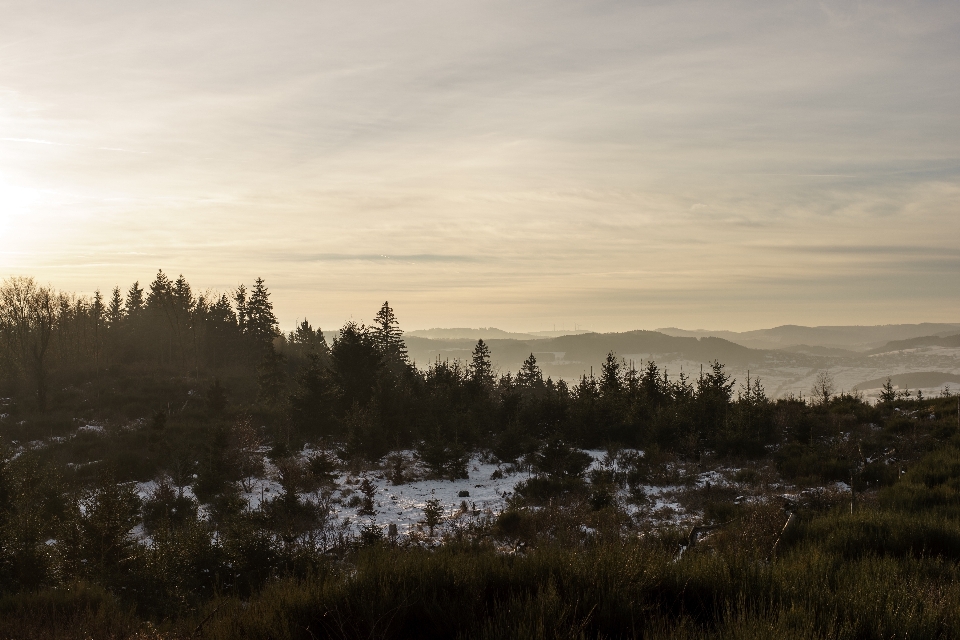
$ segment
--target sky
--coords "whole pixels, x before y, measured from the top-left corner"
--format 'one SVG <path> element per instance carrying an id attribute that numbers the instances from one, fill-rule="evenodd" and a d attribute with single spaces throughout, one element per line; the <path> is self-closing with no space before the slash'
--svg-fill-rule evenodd
<path id="1" fill-rule="evenodd" d="M 325 329 L 368 318 L 388 299 L 405 328 L 495 326 L 515 332 L 580 327 L 604 332 L 672 327 L 744 330 L 787 324 L 870 324 L 960 321 L 960 10 L 958 2 L 661 2 L 554 1 L 256 2 L 245 0 L 28 2 L 0 0 L 0 276 L 25 275 L 79 294 L 150 281 L 158 269 L 185 276 L 196 290 L 228 291 L 263 276 L 285 329 L 304 316 Z"/>

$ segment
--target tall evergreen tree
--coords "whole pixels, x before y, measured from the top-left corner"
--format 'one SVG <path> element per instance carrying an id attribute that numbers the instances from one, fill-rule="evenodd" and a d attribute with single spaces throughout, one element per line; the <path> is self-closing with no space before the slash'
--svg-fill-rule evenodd
<path id="1" fill-rule="evenodd" d="M 156 355 L 161 363 L 168 363 L 173 359 L 174 339 L 173 322 L 169 301 L 171 295 L 172 283 L 163 271 L 159 270 L 155 278 L 149 286 L 146 302 L 147 321 L 150 327 L 150 332 L 155 342 Z"/>
<path id="2" fill-rule="evenodd" d="M 622 390 L 623 385 L 622 374 L 622 364 L 612 351 L 607 354 L 605 361 L 601 366 L 600 388 L 603 395 L 608 398 L 616 397 Z"/>
<path id="3" fill-rule="evenodd" d="M 278 322 L 273 310 L 273 306 L 269 299 L 270 294 L 262 278 L 257 278 L 246 304 L 246 333 L 251 336 L 257 342 L 261 344 L 270 345 L 273 339 L 279 335 Z"/>
<path id="4" fill-rule="evenodd" d="M 110 328 L 118 328 L 124 317 L 124 309 L 123 300 L 120 289 L 117 285 L 112 291 L 112 295 L 107 308 L 107 321 Z"/>
<path id="5" fill-rule="evenodd" d="M 882 388 L 879 399 L 882 404 L 891 405 L 898 397 L 897 391 L 895 390 L 889 377 L 888 377 Z"/>
<path id="6" fill-rule="evenodd" d="M 104 337 L 104 331 L 106 323 L 106 308 L 103 301 L 103 297 L 99 289 L 95 291 L 94 298 L 90 306 L 89 311 L 92 323 L 93 335 L 93 352 L 95 365 L 98 371 L 101 364 L 102 348 Z"/>
<path id="7" fill-rule="evenodd" d="M 543 384 L 542 372 L 533 353 L 531 353 L 529 357 L 523 362 L 521 368 L 516 377 L 517 384 L 521 386 L 532 387 L 539 386 Z"/>
<path id="8" fill-rule="evenodd" d="M 377 346 L 385 360 L 405 363 L 408 356 L 406 346 L 402 337 L 402 331 L 399 327 L 399 323 L 393 310 L 389 305 L 388 301 L 385 301 L 374 319 L 374 325 L 372 329 L 372 335 Z"/>
<path id="9" fill-rule="evenodd" d="M 240 332 L 243 333 L 246 331 L 247 321 L 247 296 L 246 287 L 242 284 L 240 284 L 234 294 L 234 302 L 236 306 L 236 313 L 238 325 Z"/>
<path id="10" fill-rule="evenodd" d="M 218 300 L 210 306 L 207 312 L 207 357 L 209 364 L 218 368 L 222 366 L 235 356 L 234 351 L 239 343 L 240 331 L 237 317 L 226 294 L 221 294 Z"/>
<path id="11" fill-rule="evenodd" d="M 303 355 L 310 356 L 311 354 L 317 355 L 324 364 L 329 360 L 329 349 L 323 333 L 319 328 L 315 331 L 306 318 L 298 325 L 295 330 L 290 332 L 288 340 L 290 344 L 300 351 Z"/>
<path id="12" fill-rule="evenodd" d="M 149 287 L 149 293 L 147 294 L 146 305 L 147 307 L 157 311 L 161 311 L 165 308 L 167 299 L 171 293 L 172 284 L 166 275 L 162 270 L 158 270 L 156 277 Z"/>
<path id="13" fill-rule="evenodd" d="M 357 403 L 361 408 L 366 406 L 373 397 L 383 366 L 382 356 L 370 332 L 367 327 L 349 322 L 340 330 L 331 350 L 334 378 L 339 388 L 341 402 L 345 411 Z"/>
<path id="14" fill-rule="evenodd" d="M 170 287 L 166 301 L 169 311 L 169 316 L 171 324 L 177 343 L 181 365 L 185 364 L 187 346 L 189 341 L 188 337 L 191 327 L 191 318 L 195 303 L 190 286 L 182 274 Z"/>
<path id="15" fill-rule="evenodd" d="M 144 290 L 139 287 L 139 281 L 133 283 L 127 293 L 124 305 L 124 312 L 127 317 L 132 317 L 137 315 L 142 311 L 145 306 Z"/>
<path id="16" fill-rule="evenodd" d="M 494 378 L 490 350 L 483 340 L 479 339 L 473 351 L 469 371 L 470 378 L 474 383 L 485 387 L 493 384 Z"/>

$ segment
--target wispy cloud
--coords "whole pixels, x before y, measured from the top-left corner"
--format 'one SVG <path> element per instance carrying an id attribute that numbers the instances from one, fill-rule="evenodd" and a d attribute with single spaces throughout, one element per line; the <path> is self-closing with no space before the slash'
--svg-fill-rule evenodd
<path id="1" fill-rule="evenodd" d="M 494 324 L 530 330 L 577 316 L 598 330 L 674 325 L 746 327 L 794 322 L 827 323 L 956 319 L 960 294 L 941 274 L 954 266 L 960 192 L 960 10 L 955 3 L 775 3 L 471 2 L 237 3 L 224 0 L 146 4 L 96 0 L 5 4 L 0 29 L 0 186 L 0 223 L 5 197 L 30 213 L 0 227 L 0 271 L 32 271 L 77 290 L 149 276 L 159 265 L 187 275 L 200 286 L 230 286 L 261 273 L 270 280 L 284 318 L 327 313 L 326 326 L 391 293 L 410 324 Z M 79 268 L 57 256 L 93 255 Z M 857 282 L 835 296 L 831 281 Z M 915 285 L 910 279 L 939 283 L 944 289 Z M 889 278 L 901 264 L 910 277 Z"/>

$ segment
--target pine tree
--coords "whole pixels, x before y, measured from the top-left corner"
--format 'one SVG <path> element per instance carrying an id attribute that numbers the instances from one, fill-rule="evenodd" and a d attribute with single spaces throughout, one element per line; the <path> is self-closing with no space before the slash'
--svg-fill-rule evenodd
<path id="1" fill-rule="evenodd" d="M 285 401 L 286 381 L 286 374 L 284 370 L 285 359 L 283 355 L 274 351 L 272 347 L 265 351 L 257 370 L 258 380 L 258 400 L 266 406 L 278 407 Z"/>
<path id="2" fill-rule="evenodd" d="M 374 325 L 372 329 L 373 338 L 380 352 L 385 360 L 406 363 L 408 355 L 406 347 L 402 337 L 402 331 L 399 327 L 399 323 L 390 304 L 386 300 L 374 319 Z"/>
<path id="3" fill-rule="evenodd" d="M 150 285 L 146 301 L 146 307 L 157 311 L 165 308 L 167 300 L 171 293 L 172 285 L 168 277 L 164 274 L 162 270 L 159 270 L 154 280 Z"/>
<path id="4" fill-rule="evenodd" d="M 245 333 L 247 329 L 247 288 L 241 284 L 233 295 L 233 300 L 237 306 L 237 324 L 240 328 L 240 333 Z"/>
<path id="5" fill-rule="evenodd" d="M 879 398 L 880 402 L 884 404 L 890 405 L 897 399 L 898 395 L 892 384 L 892 380 L 888 377 L 882 388 Z"/>
<path id="6" fill-rule="evenodd" d="M 269 299 L 269 293 L 262 278 L 257 278 L 246 305 L 246 333 L 252 336 L 256 342 L 266 345 L 271 344 L 273 339 L 279 335 L 278 322 L 273 310 L 273 306 Z"/>
<path id="7" fill-rule="evenodd" d="M 107 318 L 108 324 L 111 328 L 115 328 L 119 326 L 123 319 L 125 314 L 122 296 L 118 286 L 113 289 L 111 298 L 107 308 Z"/>
<path id="8" fill-rule="evenodd" d="M 725 366 L 717 361 L 711 363 L 710 372 L 703 376 L 702 384 L 702 388 L 697 391 L 701 393 L 706 393 L 728 404 L 732 397 L 733 389 L 735 382 L 724 370 Z"/>
<path id="9" fill-rule="evenodd" d="M 665 388 L 664 379 L 655 361 L 649 360 L 640 379 L 640 385 L 648 402 L 652 405 L 659 405 L 668 397 L 668 389 Z"/>
<path id="10" fill-rule="evenodd" d="M 189 312 L 195 303 L 190 286 L 181 274 L 172 286 L 170 290 L 170 299 L 174 309 L 179 314 L 184 314 Z"/>
<path id="11" fill-rule="evenodd" d="M 532 352 L 529 357 L 524 361 L 516 377 L 517 385 L 531 387 L 543 385 L 542 371 L 537 364 L 537 360 Z"/>
<path id="12" fill-rule="evenodd" d="M 318 328 L 315 332 L 306 317 L 297 327 L 294 331 L 290 332 L 289 337 L 289 343 L 300 348 L 304 354 L 316 354 L 326 358 L 329 353 L 329 349 L 322 331 Z"/>
<path id="13" fill-rule="evenodd" d="M 601 366 L 600 389 L 605 397 L 615 397 L 621 392 L 623 387 L 622 372 L 623 368 L 622 363 L 615 355 L 612 351 L 608 353 L 604 362 Z"/>
<path id="14" fill-rule="evenodd" d="M 156 342 L 157 354 L 161 363 L 165 362 L 169 363 L 173 359 L 174 343 L 174 321 L 171 315 L 170 301 L 173 284 L 162 270 L 159 270 L 154 280 L 149 286 L 146 302 L 147 320 L 150 324 L 152 337 Z"/>
<path id="15" fill-rule="evenodd" d="M 168 316 L 177 341 L 182 366 L 186 360 L 186 344 L 188 331 L 191 327 L 191 316 L 196 303 L 192 295 L 191 288 L 181 273 L 176 281 L 170 287 L 167 298 Z"/>
<path id="16" fill-rule="evenodd" d="M 103 338 L 103 333 L 106 317 L 106 310 L 101 292 L 96 290 L 91 304 L 89 310 L 93 327 L 93 353 L 96 367 L 99 373 Z"/>
<path id="17" fill-rule="evenodd" d="M 492 385 L 494 380 L 490 350 L 484 341 L 481 338 L 477 343 L 473 352 L 469 372 L 471 380 L 476 384 L 483 386 L 488 386 Z"/>
<path id="18" fill-rule="evenodd" d="M 139 314 L 145 306 L 144 294 L 144 290 L 139 287 L 139 281 L 133 283 L 127 293 L 124 305 L 124 312 L 127 317 L 133 317 Z"/>

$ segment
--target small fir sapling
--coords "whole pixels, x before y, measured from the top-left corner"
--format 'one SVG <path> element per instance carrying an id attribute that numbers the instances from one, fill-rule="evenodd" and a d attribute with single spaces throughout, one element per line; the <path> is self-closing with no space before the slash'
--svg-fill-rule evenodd
<path id="1" fill-rule="evenodd" d="M 439 498 L 432 498 L 426 501 L 423 509 L 424 517 L 424 522 L 429 528 L 429 535 L 433 538 L 434 532 L 434 528 L 442 522 L 444 510 Z"/>

